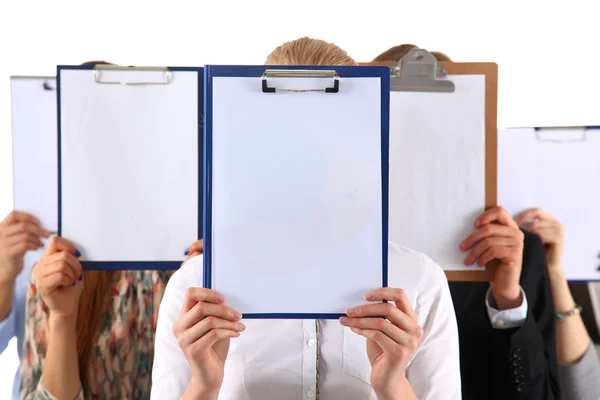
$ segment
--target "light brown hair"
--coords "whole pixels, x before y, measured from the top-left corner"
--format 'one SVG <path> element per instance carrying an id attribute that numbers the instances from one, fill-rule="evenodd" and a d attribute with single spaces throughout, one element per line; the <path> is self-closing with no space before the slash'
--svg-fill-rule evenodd
<path id="1" fill-rule="evenodd" d="M 336 45 L 322 40 L 304 37 L 302 38 L 284 43 L 276 48 L 266 59 L 265 64 L 270 65 L 301 65 L 324 66 L 352 66 L 357 64 L 353 58 L 349 56 L 346 52 Z"/>
<path id="2" fill-rule="evenodd" d="M 391 48 L 382 53 L 373 59 L 373 62 L 396 62 L 403 58 L 407 54 L 418 46 L 411 44 L 402 44 Z M 436 51 L 431 51 L 431 53 L 438 61 L 442 62 L 446 61 L 449 62 L 453 61 L 446 54 Z"/>

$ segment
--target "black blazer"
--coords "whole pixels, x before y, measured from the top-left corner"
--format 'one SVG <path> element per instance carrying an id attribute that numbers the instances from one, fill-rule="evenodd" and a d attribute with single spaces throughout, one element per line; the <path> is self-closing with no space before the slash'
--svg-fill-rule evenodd
<path id="1" fill-rule="evenodd" d="M 502 330 L 493 328 L 490 322 L 485 305 L 485 295 L 490 285 L 486 282 L 450 282 L 450 288 L 456 313 L 459 331 L 463 400 L 558 400 L 560 396 L 557 370 L 554 311 L 544 247 L 539 238 L 532 234 L 525 232 L 522 273 L 520 283 L 525 292 L 528 303 L 527 319 L 522 327 Z"/>

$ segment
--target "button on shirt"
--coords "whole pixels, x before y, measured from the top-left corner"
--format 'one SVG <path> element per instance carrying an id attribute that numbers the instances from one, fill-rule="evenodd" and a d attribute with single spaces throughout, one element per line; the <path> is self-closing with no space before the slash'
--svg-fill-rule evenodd
<path id="1" fill-rule="evenodd" d="M 365 338 L 354 333 L 336 320 L 322 320 L 318 331 L 316 320 L 243 320 L 247 328 L 238 338 L 232 339 L 225 367 L 225 375 L 218 400 L 316 399 L 318 378 L 319 400 L 376 400 L 376 396 L 370 385 L 371 366 L 367 356 Z M 446 278 L 441 268 L 424 255 L 390 243 L 389 252 L 388 277 L 389 286 L 404 289 L 424 330 L 424 335 L 407 369 L 407 378 L 419 400 L 453 400 L 461 398 L 461 392 L 457 324 Z M 172 332 L 172 325 L 178 320 L 186 290 L 190 287 L 200 287 L 202 280 L 202 255 L 190 260 L 175 273 L 169 282 L 160 308 L 156 336 L 151 398 L 155 400 L 181 399 L 193 374 Z"/>

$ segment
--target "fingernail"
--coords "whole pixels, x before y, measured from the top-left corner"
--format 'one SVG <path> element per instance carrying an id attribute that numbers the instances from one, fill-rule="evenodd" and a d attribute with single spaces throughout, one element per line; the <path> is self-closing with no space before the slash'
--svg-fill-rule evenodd
<path id="1" fill-rule="evenodd" d="M 233 312 L 233 317 L 236 319 L 240 319 L 242 318 L 242 314 L 236 311 Z"/>
<path id="2" fill-rule="evenodd" d="M 75 254 L 76 257 L 80 257 L 81 255 L 81 253 L 76 249 L 74 254 Z"/>
<path id="3" fill-rule="evenodd" d="M 241 329 L 244 330 L 246 329 L 246 327 L 243 323 L 239 322 L 238 324 Z"/>
<path id="4" fill-rule="evenodd" d="M 83 274 L 81 274 L 78 279 L 79 279 L 80 282 L 83 278 Z"/>
<path id="5" fill-rule="evenodd" d="M 476 220 L 474 226 L 476 227 L 474 228 L 479 228 L 480 223 L 479 220 Z"/>
<path id="6" fill-rule="evenodd" d="M 222 303 L 225 302 L 225 298 L 221 295 L 217 295 L 217 298 L 216 296 L 217 301 Z"/>
<path id="7" fill-rule="evenodd" d="M 184 256 L 187 256 L 189 253 L 189 248 L 186 248 L 184 252 Z"/>
<path id="8" fill-rule="evenodd" d="M 355 314 L 356 311 L 355 308 L 351 308 L 346 310 L 346 314 L 350 316 L 351 315 Z"/>
<path id="9" fill-rule="evenodd" d="M 364 299 L 369 300 L 370 300 L 374 297 L 372 293 L 369 293 L 365 295 L 364 298 Z"/>
<path id="10" fill-rule="evenodd" d="M 344 324 L 348 323 L 349 322 L 349 318 L 347 317 L 341 317 L 340 320 L 341 323 Z"/>

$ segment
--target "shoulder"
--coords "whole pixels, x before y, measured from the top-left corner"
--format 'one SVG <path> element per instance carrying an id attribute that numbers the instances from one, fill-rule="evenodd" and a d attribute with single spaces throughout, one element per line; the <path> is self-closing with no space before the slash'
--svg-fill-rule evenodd
<path id="1" fill-rule="evenodd" d="M 202 281 L 203 261 L 202 254 L 191 259 L 186 262 L 176 271 L 172 274 L 168 280 L 162 301 L 161 308 L 165 305 L 166 307 L 175 306 L 179 309 L 183 302 L 187 289 L 194 287 L 202 287 Z"/>
<path id="2" fill-rule="evenodd" d="M 430 292 L 448 291 L 448 283 L 444 272 L 440 266 L 425 254 L 416 251 L 394 243 L 390 243 L 388 249 L 388 286 L 403 289 L 414 306 L 418 298 L 425 292 Z"/>

